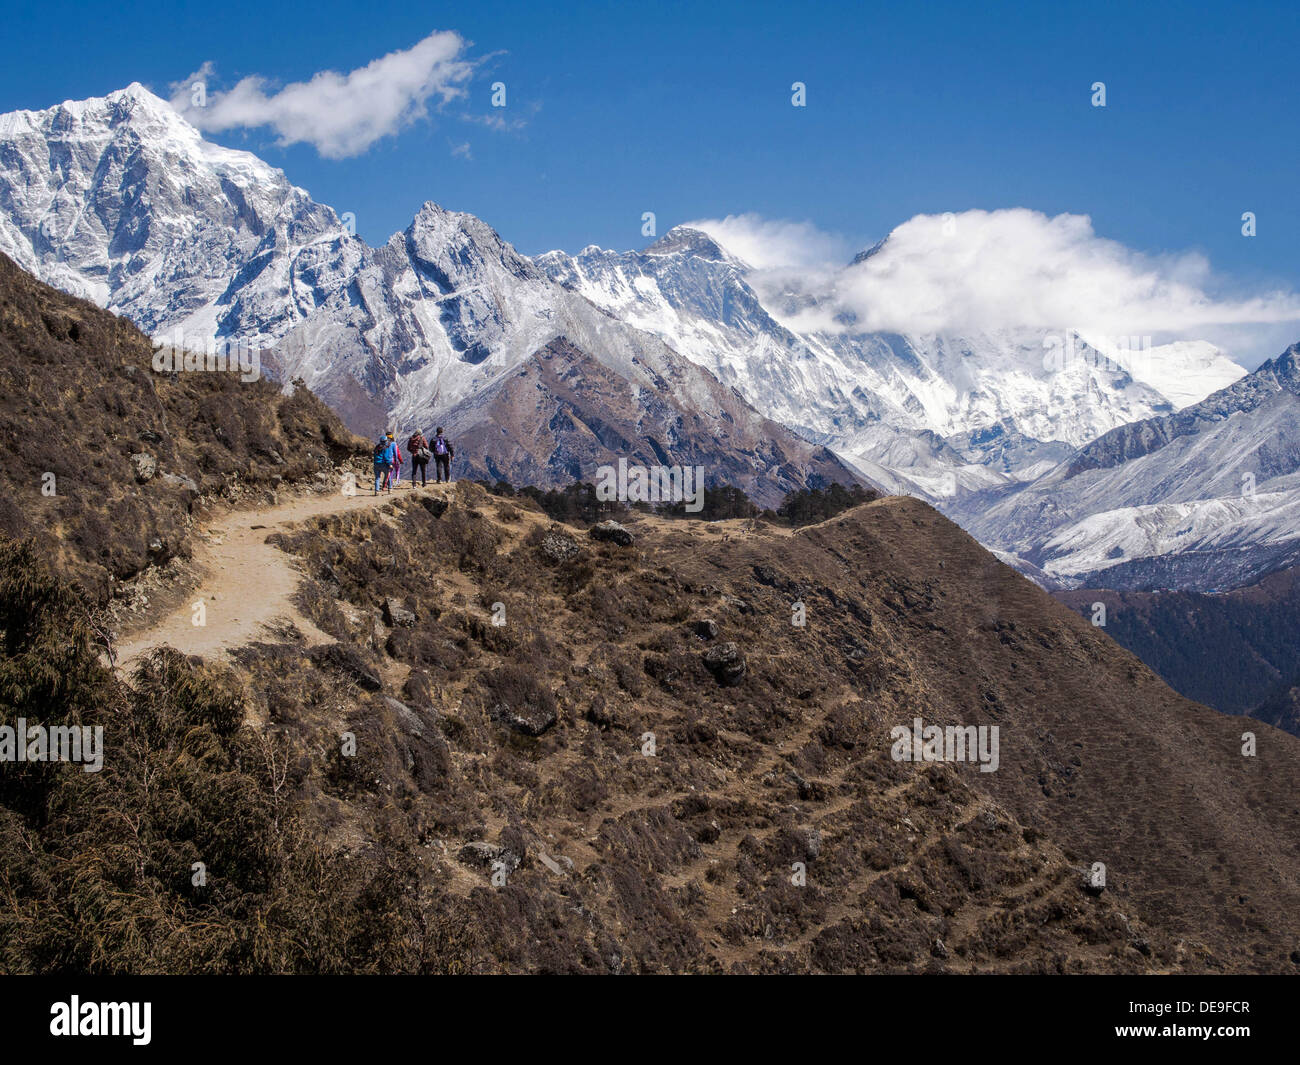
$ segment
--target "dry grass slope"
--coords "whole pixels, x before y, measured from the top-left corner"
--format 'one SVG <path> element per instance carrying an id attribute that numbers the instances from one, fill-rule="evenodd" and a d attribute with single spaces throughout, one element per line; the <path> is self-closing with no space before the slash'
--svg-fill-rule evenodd
<path id="1" fill-rule="evenodd" d="M 1002 564 L 925 504 L 891 497 L 795 533 L 757 524 L 628 519 L 636 542 L 623 548 L 550 523 L 536 508 L 461 483 L 448 500 L 413 492 L 274 532 L 273 542 L 301 563 L 300 613 L 336 643 L 312 646 L 292 623 L 238 650 L 230 666 L 160 649 L 122 679 L 101 666 L 91 626 L 108 586 L 188 548 L 193 509 L 211 496 L 257 498 L 287 480 L 313 481 L 356 454 L 356 443 L 314 399 L 208 375 L 156 381 L 147 368 L 148 343 L 128 326 L 32 282 L 0 259 L 0 418 L 8 492 L 0 540 L 0 721 L 103 725 L 107 749 L 101 774 L 66 765 L 7 765 L 0 775 L 0 969 L 6 972 L 1138 972 L 1295 971 L 1300 964 L 1299 740 L 1259 724 L 1257 757 L 1241 756 L 1240 723 L 1177 696 L 1130 654 Z M 1001 768 L 894 762 L 889 729 L 917 718 L 1000 728 Z M 129 457 L 146 445 L 183 484 L 133 481 Z M 1105 863 L 1107 888 L 1088 890 L 1083 872 Z M 59 495 L 40 496 L 40 471 L 58 473 Z M 792 625 L 794 602 L 805 604 L 807 625 Z M 64 445 L 71 410 L 83 428 Z"/>
<path id="2" fill-rule="evenodd" d="M 366 445 L 344 429 L 340 420 L 304 388 L 286 396 L 268 381 L 242 383 L 237 375 L 218 372 L 159 374 L 152 370 L 152 344 L 130 323 L 39 283 L 0 254 L 0 476 L 8 490 L 0 496 L 0 535 L 37 538 L 43 553 L 56 558 L 95 603 L 107 601 L 116 584 L 186 551 L 192 510 L 197 500 L 258 498 L 282 483 L 312 480 L 364 450 Z M 139 483 L 131 455 L 146 455 L 155 469 L 146 483 Z"/>

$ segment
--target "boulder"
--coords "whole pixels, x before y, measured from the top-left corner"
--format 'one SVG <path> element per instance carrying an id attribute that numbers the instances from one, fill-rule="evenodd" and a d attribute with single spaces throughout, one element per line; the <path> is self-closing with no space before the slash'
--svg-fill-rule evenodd
<path id="1" fill-rule="evenodd" d="M 633 534 L 618 522 L 607 520 L 592 526 L 589 531 L 589 536 L 597 541 L 610 542 L 620 546 L 631 546 L 634 541 Z"/>
<path id="2" fill-rule="evenodd" d="M 491 716 L 512 730 L 533 737 L 540 736 L 554 726 L 558 720 L 558 715 L 554 706 L 541 701 L 520 700 L 513 703 L 499 702 L 492 706 Z"/>
<path id="3" fill-rule="evenodd" d="M 553 530 L 547 533 L 541 544 L 542 553 L 554 562 L 564 562 L 580 554 L 582 550 L 580 545 L 572 536 L 557 530 Z"/>
<path id="4" fill-rule="evenodd" d="M 703 655 L 704 664 L 722 686 L 727 687 L 734 686 L 740 683 L 746 673 L 746 658 L 733 641 L 709 648 Z"/>
<path id="5" fill-rule="evenodd" d="M 199 493 L 199 487 L 197 483 L 189 477 L 166 472 L 161 474 L 161 479 L 166 483 L 173 486 L 182 488 L 195 494 Z"/>
<path id="6" fill-rule="evenodd" d="M 146 453 L 134 453 L 130 457 L 134 477 L 137 483 L 143 484 L 151 480 L 157 474 L 157 460 L 153 455 Z"/>
<path id="7" fill-rule="evenodd" d="M 717 623 L 711 619 L 699 619 L 694 622 L 692 626 L 692 630 L 697 637 L 706 640 L 712 640 L 716 638 L 719 631 Z"/>
<path id="8" fill-rule="evenodd" d="M 383 615 L 385 623 L 391 627 L 414 627 L 416 623 L 416 615 L 411 611 L 405 608 L 401 600 L 389 597 L 383 601 Z"/>
<path id="9" fill-rule="evenodd" d="M 418 739 L 424 738 L 426 731 L 426 723 L 416 711 L 404 703 L 390 696 L 384 696 L 384 702 L 394 713 L 399 723 L 405 732 Z"/>
<path id="10" fill-rule="evenodd" d="M 724 605 L 731 609 L 734 609 L 743 614 L 749 614 L 753 613 L 753 609 L 749 603 L 742 599 L 731 595 L 723 595 L 722 598 Z"/>

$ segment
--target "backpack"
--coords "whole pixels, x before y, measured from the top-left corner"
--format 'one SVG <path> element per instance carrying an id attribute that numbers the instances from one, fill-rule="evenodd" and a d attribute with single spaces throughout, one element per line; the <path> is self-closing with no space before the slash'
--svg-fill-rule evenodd
<path id="1" fill-rule="evenodd" d="M 433 450 L 439 455 L 444 455 L 448 453 L 448 443 L 444 437 L 439 436 L 435 438 Z"/>
<path id="2" fill-rule="evenodd" d="M 382 461 L 388 452 L 389 442 L 386 438 L 378 441 L 375 445 L 373 451 L 373 457 L 376 462 Z"/>

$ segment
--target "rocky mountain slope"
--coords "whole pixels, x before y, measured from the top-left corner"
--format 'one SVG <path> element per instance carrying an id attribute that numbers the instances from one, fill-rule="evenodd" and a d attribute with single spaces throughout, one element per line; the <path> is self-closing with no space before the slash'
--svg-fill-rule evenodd
<path id="1" fill-rule="evenodd" d="M 855 331 L 850 321 L 836 331 L 795 332 L 782 323 L 828 297 L 838 284 L 850 283 L 886 242 L 859 256 L 839 273 L 793 293 L 768 280 L 700 230 L 677 227 L 642 251 L 614 252 L 590 246 L 574 256 L 554 251 L 536 258 L 537 265 L 568 287 L 629 322 L 655 334 L 735 388 L 765 414 L 834 449 L 893 489 L 935 498 L 1031 479 L 1109 429 L 1184 406 L 1239 378 L 1243 371 L 1209 344 L 1179 343 L 1126 352 L 1104 342 L 1099 350 L 1077 333 L 1057 338 L 1053 349 L 1045 332 L 960 336 L 903 336 Z"/>
<path id="2" fill-rule="evenodd" d="M 1256 583 L 1230 591 L 1212 594 L 1190 591 L 1145 592 L 1080 589 L 1059 592 L 1056 597 L 1090 621 L 1099 602 L 1104 608 L 1105 633 L 1141 658 L 1176 691 L 1226 713 L 1255 715 L 1255 708 L 1281 685 L 1286 687 L 1300 670 L 1300 643 L 1294 636 L 1300 624 L 1300 570 L 1292 568 L 1275 572 Z M 1294 723 L 1279 726 L 1295 731 Z"/>
<path id="3" fill-rule="evenodd" d="M 13 537 L 34 537 L 42 553 L 57 558 L 93 603 L 104 604 L 136 574 L 187 554 L 188 531 L 200 500 L 266 498 L 279 486 L 300 483 L 335 485 L 334 468 L 368 446 L 347 431 L 335 415 L 304 388 L 286 395 L 266 381 L 245 382 L 231 372 L 155 373 L 151 342 L 127 321 L 39 283 L 0 253 L 0 472 L 10 490 L 0 495 L 0 532 Z"/>
<path id="4" fill-rule="evenodd" d="M 461 475 L 531 484 L 550 484 L 593 479 L 595 469 L 620 461 L 647 466 L 680 465 L 704 470 L 706 479 L 739 487 L 761 505 L 775 507 L 787 492 L 843 479 L 841 464 L 828 449 L 807 444 L 756 413 L 732 390 L 672 358 L 656 358 L 654 350 L 645 348 L 625 376 L 607 368 L 586 349 L 561 336 L 544 347 L 531 359 L 453 410 L 445 425 L 457 449 L 456 465 Z M 683 399 L 697 389 L 695 403 Z"/>
<path id="5" fill-rule="evenodd" d="M 1112 430 L 1025 488 L 1000 495 L 996 492 L 957 501 L 949 510 L 979 538 L 1069 582 L 1116 588 L 1179 587 L 1201 590 L 1238 586 L 1300 561 L 1300 351 L 1298 344 L 1242 379 L 1183 411 Z"/>
<path id="6" fill-rule="evenodd" d="M 67 102 L 40 112 L 20 111 L 0 116 L 0 249 L 42 280 L 126 316 L 151 335 L 180 329 L 187 338 L 239 336 L 268 348 L 311 313 L 315 298 L 334 287 L 359 260 L 365 245 L 347 234 L 336 216 L 251 153 L 224 149 L 207 141 L 169 106 L 137 84 L 103 98 Z"/>

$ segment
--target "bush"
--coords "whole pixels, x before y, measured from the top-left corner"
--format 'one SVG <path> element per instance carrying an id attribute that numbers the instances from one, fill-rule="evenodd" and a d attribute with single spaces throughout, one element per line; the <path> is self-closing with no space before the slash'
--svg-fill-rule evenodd
<path id="1" fill-rule="evenodd" d="M 708 521 L 751 518 L 758 516 L 759 509 L 741 488 L 723 484 L 705 488 L 702 508 L 696 512 L 688 512 L 683 501 L 660 507 L 658 512 L 666 516 L 681 518 L 695 518 Z"/>
<path id="2" fill-rule="evenodd" d="M 564 488 L 543 490 L 529 485 L 519 488 L 515 494 L 517 498 L 533 500 L 552 520 L 574 525 L 590 525 L 609 518 L 626 514 L 626 507 L 615 501 L 602 501 L 597 498 L 594 483 L 576 482 Z"/>
<path id="3" fill-rule="evenodd" d="M 810 489 L 788 493 L 776 512 L 778 518 L 792 525 L 799 526 L 818 523 L 829 519 L 844 511 L 879 498 L 879 494 L 858 484 L 848 488 L 837 483 L 833 483 L 825 489 Z"/>
<path id="4" fill-rule="evenodd" d="M 0 723 L 24 715 L 47 722 L 103 726 L 103 768 L 95 774 L 52 762 L 9 765 L 0 776 L 0 973 L 313 972 L 464 971 L 472 948 L 460 902 L 427 897 L 409 842 L 381 834 L 363 853 L 345 856 L 328 847 L 297 793 L 303 749 L 288 738 L 245 726 L 243 688 L 232 672 L 164 648 L 146 658 L 127 689 L 98 660 L 86 607 L 68 586 L 53 576 L 30 546 L 0 539 Z M 207 878 L 197 885 L 195 863 L 202 862 Z"/>

